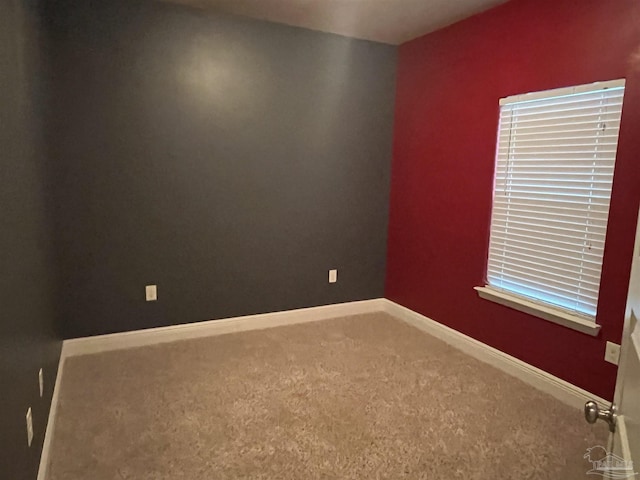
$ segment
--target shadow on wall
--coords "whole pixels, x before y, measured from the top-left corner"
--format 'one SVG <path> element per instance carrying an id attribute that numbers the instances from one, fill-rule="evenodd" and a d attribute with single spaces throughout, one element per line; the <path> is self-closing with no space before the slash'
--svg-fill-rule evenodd
<path id="1" fill-rule="evenodd" d="M 56 271 L 53 253 L 49 206 L 51 201 L 47 187 L 45 150 L 43 146 L 42 113 L 44 109 L 43 58 L 37 13 L 33 9 L 35 3 L 19 0 L 2 0 L 0 4 L 0 263 L 0 383 L 2 390 L 0 397 L 0 477 L 19 480 L 36 478 L 61 347 L 61 343 L 54 331 L 55 315 L 54 288 Z M 32 413 L 34 435 L 32 445 L 28 444 L 25 418 L 29 407 Z M 40 367 L 44 373 L 44 395 L 40 397 L 38 375 Z"/>

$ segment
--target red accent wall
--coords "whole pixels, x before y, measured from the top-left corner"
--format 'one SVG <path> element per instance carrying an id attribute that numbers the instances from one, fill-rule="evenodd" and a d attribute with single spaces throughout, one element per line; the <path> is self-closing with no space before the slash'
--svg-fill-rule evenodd
<path id="1" fill-rule="evenodd" d="M 386 297 L 607 399 L 612 399 L 617 368 L 603 360 L 606 340 L 620 342 L 640 194 L 640 0 L 515 0 L 400 46 L 399 56 L 386 287 Z M 627 83 L 604 259 L 597 321 L 603 328 L 596 338 L 478 298 L 472 287 L 484 284 L 491 208 L 499 97 L 625 77 Z"/>

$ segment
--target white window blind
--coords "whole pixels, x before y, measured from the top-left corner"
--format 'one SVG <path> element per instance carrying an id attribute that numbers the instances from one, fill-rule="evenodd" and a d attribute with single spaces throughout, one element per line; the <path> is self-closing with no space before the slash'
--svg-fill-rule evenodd
<path id="1" fill-rule="evenodd" d="M 566 311 L 594 319 L 597 309 L 601 270 L 624 91 L 624 79 L 511 97 L 501 100 L 494 193 L 487 275 L 489 287 L 504 291 Z"/>

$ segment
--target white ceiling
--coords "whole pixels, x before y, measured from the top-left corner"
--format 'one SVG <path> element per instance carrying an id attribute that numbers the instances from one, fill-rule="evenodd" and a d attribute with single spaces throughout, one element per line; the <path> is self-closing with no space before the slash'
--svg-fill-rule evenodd
<path id="1" fill-rule="evenodd" d="M 208 10 L 224 12 L 358 38 L 393 44 L 399 44 L 505 2 L 507 0 L 166 0 Z"/>

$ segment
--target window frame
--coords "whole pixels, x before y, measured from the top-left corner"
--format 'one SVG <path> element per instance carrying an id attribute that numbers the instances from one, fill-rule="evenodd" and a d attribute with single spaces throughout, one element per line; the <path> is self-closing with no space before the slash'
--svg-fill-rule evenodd
<path id="1" fill-rule="evenodd" d="M 583 315 L 578 312 L 570 312 L 565 309 L 546 302 L 505 290 L 492 287 L 487 280 L 489 260 L 489 250 L 487 245 L 485 269 L 485 285 L 474 287 L 479 297 L 514 309 L 551 322 L 594 336 L 598 335 L 601 326 L 596 323 L 596 316 Z M 615 80 L 588 84 L 510 96 L 500 99 L 499 115 L 503 105 L 534 100 L 538 100 L 585 92 L 595 91 L 603 89 L 625 87 L 625 79 Z M 495 183 L 497 171 L 494 167 L 494 183 L 492 189 L 491 211 L 493 216 L 495 204 Z M 500 143 L 500 125 L 498 121 L 498 134 L 496 140 L 496 147 L 495 168 L 498 164 L 498 151 Z M 598 304 L 601 289 L 599 285 L 598 290 Z M 601 268 L 604 261 L 604 254 L 603 254 Z M 619 141 L 618 137 L 616 148 Z"/>

